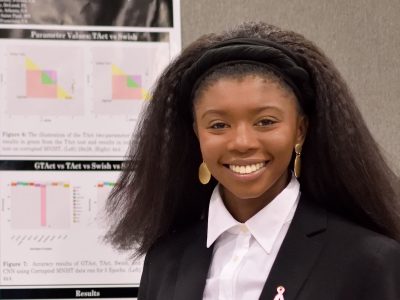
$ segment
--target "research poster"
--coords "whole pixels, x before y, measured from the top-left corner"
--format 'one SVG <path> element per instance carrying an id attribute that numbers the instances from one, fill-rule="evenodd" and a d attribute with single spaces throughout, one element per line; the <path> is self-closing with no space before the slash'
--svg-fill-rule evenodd
<path id="1" fill-rule="evenodd" d="M 125 155 L 141 112 L 151 100 L 152 87 L 163 69 L 180 50 L 181 45 L 179 0 L 94 0 L 0 0 L 0 299 L 74 299 L 79 298 L 136 299 L 143 261 L 130 259 L 131 253 L 118 252 L 104 241 L 107 225 L 104 208 L 107 198 L 124 166 Z"/>

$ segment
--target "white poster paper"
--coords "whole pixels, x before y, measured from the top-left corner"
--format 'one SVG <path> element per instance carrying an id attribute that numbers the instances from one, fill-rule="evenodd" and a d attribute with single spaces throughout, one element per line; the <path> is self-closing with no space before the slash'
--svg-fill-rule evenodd
<path id="1" fill-rule="evenodd" d="M 129 253 L 119 253 L 102 240 L 107 229 L 104 208 L 105 202 L 119 175 L 130 139 L 141 111 L 149 103 L 154 83 L 162 70 L 180 50 L 180 21 L 178 0 L 150 1 L 121 0 L 117 1 L 63 0 L 0 0 L 0 299 L 62 299 L 83 298 L 132 299 L 136 297 L 142 269 L 142 260 L 132 260 Z"/>

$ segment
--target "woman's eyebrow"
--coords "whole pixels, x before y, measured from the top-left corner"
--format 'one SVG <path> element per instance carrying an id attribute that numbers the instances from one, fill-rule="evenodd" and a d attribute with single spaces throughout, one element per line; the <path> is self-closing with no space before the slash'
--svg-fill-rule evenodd
<path id="1" fill-rule="evenodd" d="M 268 110 L 274 110 L 279 112 L 283 112 L 283 111 L 279 106 L 270 105 L 266 106 L 258 107 L 250 110 L 255 113 L 257 113 L 262 112 Z"/>
<path id="2" fill-rule="evenodd" d="M 208 110 L 207 110 L 201 115 L 200 119 L 204 119 L 207 115 L 212 114 L 222 115 L 223 116 L 227 114 L 226 110 L 210 109 Z"/>
<path id="3" fill-rule="evenodd" d="M 277 106 L 268 105 L 268 106 L 257 107 L 249 110 L 252 113 L 262 113 L 260 112 L 271 110 L 281 113 L 283 112 L 283 110 Z M 208 109 L 210 110 L 206 110 L 200 117 L 200 119 L 204 119 L 207 115 L 211 114 L 215 114 L 223 116 L 228 114 L 227 110 L 221 109 Z"/>

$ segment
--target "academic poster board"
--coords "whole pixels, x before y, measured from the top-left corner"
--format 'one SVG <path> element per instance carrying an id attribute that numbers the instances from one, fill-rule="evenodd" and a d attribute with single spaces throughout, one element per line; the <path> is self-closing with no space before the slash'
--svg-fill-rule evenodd
<path id="1" fill-rule="evenodd" d="M 180 50 L 181 41 L 179 7 L 179 0 L 117 0 L 113 1 L 67 0 L 0 0 L 0 299 L 68 299 L 81 298 L 132 299 L 136 297 L 142 269 L 142 260 L 130 260 L 130 253 L 119 253 L 102 240 L 107 228 L 104 211 L 105 202 L 116 181 L 123 164 L 130 139 L 141 111 L 149 101 L 153 84 L 162 70 Z"/>

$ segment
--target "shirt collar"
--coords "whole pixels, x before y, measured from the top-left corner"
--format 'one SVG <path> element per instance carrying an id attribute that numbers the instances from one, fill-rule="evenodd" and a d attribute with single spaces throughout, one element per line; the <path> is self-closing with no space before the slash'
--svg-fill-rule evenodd
<path id="1" fill-rule="evenodd" d="M 241 223 L 235 220 L 226 208 L 221 197 L 220 190 L 219 191 L 220 185 L 218 184 L 215 188 L 213 192 L 210 200 L 209 209 L 208 219 L 207 242 L 208 249 L 214 242 L 222 233 L 235 226 Z"/>
<path id="2" fill-rule="evenodd" d="M 209 207 L 207 238 L 207 247 L 210 247 L 220 235 L 232 228 L 237 227 L 241 228 L 245 225 L 256 240 L 267 253 L 270 253 L 277 237 L 283 225 L 291 221 L 297 206 L 300 193 L 299 189 L 300 185 L 296 178 L 292 176 L 291 180 L 284 190 L 274 198 L 271 202 L 243 224 L 234 219 L 224 205 L 219 189 L 219 185 L 216 186 L 211 197 Z"/>

